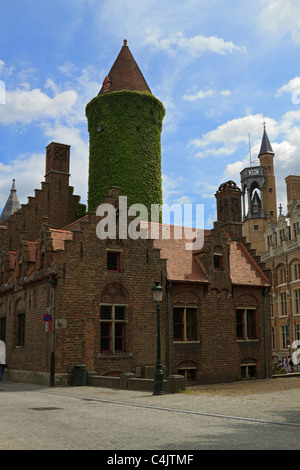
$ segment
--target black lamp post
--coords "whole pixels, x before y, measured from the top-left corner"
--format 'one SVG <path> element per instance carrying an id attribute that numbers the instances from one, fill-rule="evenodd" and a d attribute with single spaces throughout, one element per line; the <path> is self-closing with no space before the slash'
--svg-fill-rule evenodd
<path id="1" fill-rule="evenodd" d="M 157 356 L 155 372 L 154 377 L 154 388 L 153 395 L 160 395 L 164 394 L 164 389 L 163 374 L 161 358 L 160 330 L 160 305 L 162 301 L 163 289 L 157 281 L 155 286 L 152 290 L 155 304 L 156 304 L 157 314 Z"/>

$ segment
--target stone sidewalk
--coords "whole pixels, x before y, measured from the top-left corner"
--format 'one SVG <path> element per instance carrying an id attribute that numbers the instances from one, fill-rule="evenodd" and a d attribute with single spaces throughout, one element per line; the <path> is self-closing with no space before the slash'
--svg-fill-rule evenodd
<path id="1" fill-rule="evenodd" d="M 300 390 L 290 390 L 265 394 L 256 394 L 233 397 L 206 395 L 196 395 L 185 393 L 154 396 L 148 392 L 107 389 L 95 387 L 45 387 L 29 384 L 2 382 L 0 386 L 1 419 L 0 424 L 0 449 L 27 450 L 152 450 L 171 451 L 223 450 L 273 450 L 300 450 Z"/>

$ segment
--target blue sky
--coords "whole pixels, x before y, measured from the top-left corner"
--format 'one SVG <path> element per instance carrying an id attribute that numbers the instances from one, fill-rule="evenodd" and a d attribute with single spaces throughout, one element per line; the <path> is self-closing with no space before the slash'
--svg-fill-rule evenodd
<path id="1" fill-rule="evenodd" d="M 20 202 L 27 203 L 27 196 L 34 196 L 34 189 L 39 189 L 44 178 L 45 164 L 45 147 L 52 141 L 71 145 L 71 185 L 85 204 L 87 196 L 88 162 L 88 137 L 85 106 L 98 92 L 122 46 L 125 38 L 153 94 L 162 101 L 166 109 L 162 135 L 162 160 L 164 203 L 171 204 L 177 203 L 204 204 L 205 228 L 211 228 L 216 216 L 215 193 L 221 183 L 231 179 L 240 185 L 240 170 L 250 165 L 249 134 L 253 166 L 259 150 L 264 122 L 275 154 L 275 171 L 277 183 L 277 203 L 286 208 L 285 177 L 291 174 L 300 174 L 300 0 L 187 0 L 183 1 L 173 0 L 42 0 L 0 0 L 0 80 L 5 89 L 5 103 L 0 104 L 0 208 L 5 204 L 14 177 Z"/>

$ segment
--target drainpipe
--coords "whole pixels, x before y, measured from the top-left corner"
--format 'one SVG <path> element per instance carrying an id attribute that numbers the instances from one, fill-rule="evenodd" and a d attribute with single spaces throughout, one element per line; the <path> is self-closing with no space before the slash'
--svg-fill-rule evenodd
<path id="1" fill-rule="evenodd" d="M 269 290 L 268 288 L 264 288 L 263 291 L 263 305 L 264 325 L 264 345 L 265 365 L 265 378 L 268 379 L 268 357 L 267 338 L 267 319 L 266 304 L 266 300 Z"/>
<path id="2" fill-rule="evenodd" d="M 51 387 L 55 385 L 55 289 L 57 285 L 57 281 L 56 277 L 50 277 L 50 282 L 52 289 L 52 341 L 51 348 L 50 369 L 50 385 Z"/>
<path id="3" fill-rule="evenodd" d="M 166 285 L 167 295 L 167 311 L 168 331 L 168 375 L 172 375 L 171 370 L 171 336 L 170 317 L 171 317 L 170 312 L 170 296 L 171 292 L 172 284 L 171 282 L 167 281 Z"/>

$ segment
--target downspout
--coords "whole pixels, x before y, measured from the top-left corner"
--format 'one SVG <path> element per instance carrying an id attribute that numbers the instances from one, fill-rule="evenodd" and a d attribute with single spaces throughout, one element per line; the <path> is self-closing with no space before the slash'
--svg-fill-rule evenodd
<path id="1" fill-rule="evenodd" d="M 55 386 L 55 289 L 57 285 L 57 281 L 56 277 L 50 277 L 50 282 L 52 289 L 52 340 L 51 349 L 50 368 L 50 387 Z"/>
<path id="2" fill-rule="evenodd" d="M 265 378 L 267 379 L 269 378 L 268 373 L 268 359 L 267 330 L 267 319 L 266 304 L 266 300 L 269 290 L 268 288 L 264 288 L 263 291 L 263 305 L 264 325 L 264 346 L 265 366 Z"/>
<path id="3" fill-rule="evenodd" d="M 172 375 L 171 366 L 171 323 L 170 304 L 171 304 L 170 299 L 172 284 L 171 282 L 167 281 L 166 285 L 167 295 L 167 312 L 168 332 L 168 375 Z"/>

